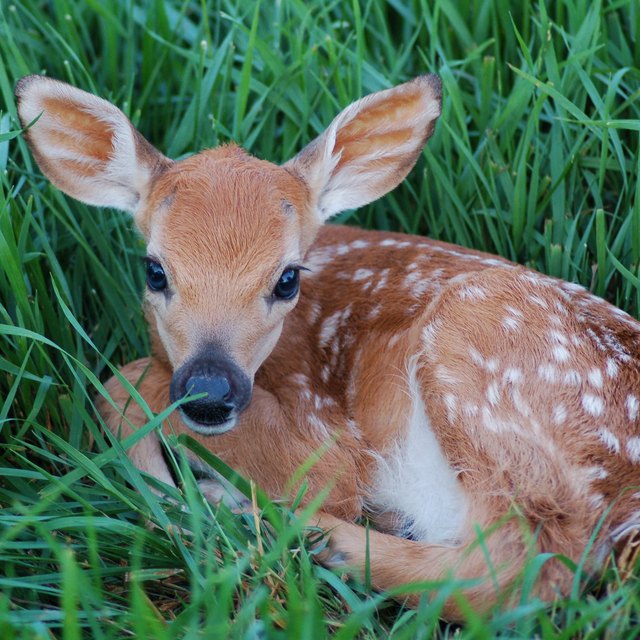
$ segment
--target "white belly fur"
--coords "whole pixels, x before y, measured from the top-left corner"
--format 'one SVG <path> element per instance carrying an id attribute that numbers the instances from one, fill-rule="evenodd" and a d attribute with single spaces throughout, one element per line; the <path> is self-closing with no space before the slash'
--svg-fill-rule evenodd
<path id="1" fill-rule="evenodd" d="M 456 544 L 468 510 L 467 499 L 454 470 L 450 467 L 432 430 L 416 378 L 417 357 L 411 359 L 408 369 L 410 392 L 414 400 L 405 435 L 382 455 L 378 456 L 378 466 L 372 483 L 368 506 L 372 512 L 396 514 L 400 531 L 413 539 L 435 544 Z"/>

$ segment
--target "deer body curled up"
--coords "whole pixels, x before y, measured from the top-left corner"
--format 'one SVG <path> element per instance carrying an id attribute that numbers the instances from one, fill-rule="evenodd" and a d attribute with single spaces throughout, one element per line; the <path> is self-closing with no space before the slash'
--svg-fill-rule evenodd
<path id="1" fill-rule="evenodd" d="M 332 443 L 307 475 L 308 499 L 331 486 L 317 522 L 331 533 L 324 560 L 363 570 L 369 561 L 372 584 L 379 589 L 445 577 L 481 578 L 495 572 L 493 587 L 473 582 L 466 594 L 475 608 L 485 609 L 514 584 L 530 549 L 563 554 L 577 561 L 589 547 L 588 567 L 596 570 L 612 548 L 640 529 L 640 323 L 579 286 L 556 280 L 490 255 L 418 237 L 321 225 L 331 215 L 369 203 L 397 186 L 413 166 L 440 115 L 441 91 L 439 78 L 429 75 L 358 100 L 339 114 L 323 134 L 282 167 L 254 158 L 233 144 L 206 151 L 175 163 L 146 142 L 118 109 L 100 98 L 45 77 L 27 76 L 18 85 L 19 113 L 24 126 L 42 114 L 26 135 L 41 169 L 57 187 L 80 201 L 129 211 L 147 242 L 147 287 L 145 303 L 153 341 L 153 355 L 121 368 L 156 413 L 189 393 L 199 397 L 185 402 L 164 428 L 188 432 L 230 465 L 253 479 L 274 498 L 283 496 L 296 469 L 324 445 Z M 111 431 L 128 435 L 148 419 L 114 378 L 107 385 L 120 411 L 104 402 L 101 411 Z M 174 483 L 154 434 L 128 451 L 136 466 L 170 484 Z M 553 557 L 544 564 L 535 588 L 543 599 L 569 592 L 573 575 Z M 444 615 L 455 620 L 460 614 L 453 599 L 445 607 Z M 366 514 L 376 529 L 368 532 L 356 521 Z M 486 531 L 482 545 L 477 544 L 477 530 Z M 419 596 L 409 590 L 407 599 L 414 605 Z"/>

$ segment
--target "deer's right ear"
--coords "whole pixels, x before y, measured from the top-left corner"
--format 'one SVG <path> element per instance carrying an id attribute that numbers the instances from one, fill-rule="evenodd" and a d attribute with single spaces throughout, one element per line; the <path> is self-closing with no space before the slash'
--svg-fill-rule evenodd
<path id="1" fill-rule="evenodd" d="M 19 115 L 23 128 L 41 116 L 26 132 L 26 139 L 43 173 L 63 192 L 87 204 L 113 207 L 134 214 L 148 193 L 153 178 L 173 163 L 158 151 L 140 135 L 125 115 L 109 102 L 62 82 L 41 76 L 32 75 L 21 78 L 16 87 Z"/>

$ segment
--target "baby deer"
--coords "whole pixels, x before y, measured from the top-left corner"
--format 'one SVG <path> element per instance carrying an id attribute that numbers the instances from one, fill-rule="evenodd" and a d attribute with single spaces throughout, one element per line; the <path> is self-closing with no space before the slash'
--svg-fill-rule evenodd
<path id="1" fill-rule="evenodd" d="M 594 539 L 588 566 L 596 569 L 611 549 L 640 528 L 640 322 L 580 288 L 489 255 L 419 237 L 320 225 L 332 215 L 373 201 L 397 186 L 415 163 L 441 111 L 441 83 L 429 74 L 358 100 L 339 114 L 326 131 L 282 167 L 255 158 L 231 144 L 173 162 L 151 146 L 116 107 L 88 93 L 46 77 L 26 76 L 16 89 L 23 126 L 41 116 L 25 134 L 42 171 L 64 192 L 86 203 L 129 211 L 147 242 L 145 305 L 153 339 L 153 355 L 121 368 L 156 413 L 190 393 L 166 429 L 190 433 L 222 459 L 251 478 L 274 498 L 283 497 L 293 473 L 324 444 L 327 449 L 307 475 L 307 499 L 332 486 L 317 520 L 331 535 L 324 559 L 363 571 L 369 561 L 372 586 L 384 590 L 410 582 L 437 580 L 451 574 L 472 580 L 466 594 L 475 609 L 487 609 L 508 589 L 517 592 L 519 570 L 531 549 L 579 559 Z M 112 432 L 128 435 L 148 420 L 115 378 L 107 386 L 120 411 L 103 402 L 102 414 Z M 150 436 L 129 450 L 135 465 L 167 483 L 173 483 L 156 437 Z M 569 592 L 574 575 L 553 556 L 541 568 L 536 591 L 542 599 Z M 443 614 L 453 620 L 461 614 L 451 599 Z M 419 595 L 407 588 L 408 603 L 417 604 Z M 376 530 L 356 524 L 366 515 Z M 490 587 L 478 579 L 491 575 Z"/>

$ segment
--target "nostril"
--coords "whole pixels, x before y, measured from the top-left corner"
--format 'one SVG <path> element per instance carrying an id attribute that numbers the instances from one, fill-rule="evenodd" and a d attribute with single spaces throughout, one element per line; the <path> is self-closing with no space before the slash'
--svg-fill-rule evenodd
<path id="1" fill-rule="evenodd" d="M 208 376 L 194 375 L 187 380 L 186 387 L 187 392 L 191 395 L 203 393 L 208 393 L 207 397 L 202 400 L 209 403 L 218 403 L 228 401 L 231 395 L 231 389 L 230 384 L 227 378 L 222 376 Z"/>

